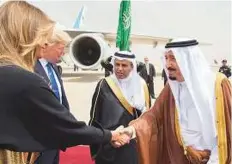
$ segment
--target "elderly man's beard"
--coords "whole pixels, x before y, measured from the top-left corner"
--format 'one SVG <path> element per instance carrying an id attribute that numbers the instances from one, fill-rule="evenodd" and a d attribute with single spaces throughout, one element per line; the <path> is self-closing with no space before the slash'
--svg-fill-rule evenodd
<path id="1" fill-rule="evenodd" d="M 172 80 L 176 80 L 176 77 L 174 76 L 170 76 L 169 74 L 169 79 Z M 170 67 L 166 69 L 170 70 L 168 71 L 176 71 L 176 69 Z"/>

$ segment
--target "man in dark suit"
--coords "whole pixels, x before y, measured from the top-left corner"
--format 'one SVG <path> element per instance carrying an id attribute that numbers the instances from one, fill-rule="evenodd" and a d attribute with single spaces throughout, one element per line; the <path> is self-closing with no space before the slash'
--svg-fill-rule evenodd
<path id="1" fill-rule="evenodd" d="M 101 63 L 102 68 L 106 69 L 105 70 L 105 77 L 107 77 L 111 75 L 113 71 L 113 65 L 111 63 L 112 56 L 111 56 L 107 58 L 102 60 Z"/>
<path id="2" fill-rule="evenodd" d="M 149 89 L 150 95 L 153 99 L 155 98 L 154 87 L 154 82 L 153 78 L 156 76 L 156 72 L 154 67 L 153 64 L 149 63 L 149 61 L 148 57 L 145 57 L 144 60 L 145 64 L 143 68 L 140 73 L 140 76 L 145 80 L 147 84 Z"/>
<path id="3" fill-rule="evenodd" d="M 228 79 L 231 75 L 231 69 L 228 65 L 227 67 L 227 61 L 225 58 L 222 62 L 222 66 L 220 67 L 219 72 L 223 73 Z"/>
<path id="4" fill-rule="evenodd" d="M 38 54 L 39 59 L 38 59 L 34 69 L 36 73 L 40 75 L 49 85 L 62 105 L 64 105 L 68 110 L 69 108 L 69 104 L 64 90 L 63 83 L 61 77 L 61 75 L 56 64 L 60 59 L 60 57 L 64 55 L 64 50 L 65 46 L 69 41 L 69 37 L 64 34 L 60 33 L 62 34 L 56 34 L 58 35 L 54 41 L 54 43 L 52 44 L 44 45 L 46 46 L 40 48 L 39 55 Z M 59 164 L 59 150 L 49 150 L 42 153 L 38 161 L 38 164 Z"/>

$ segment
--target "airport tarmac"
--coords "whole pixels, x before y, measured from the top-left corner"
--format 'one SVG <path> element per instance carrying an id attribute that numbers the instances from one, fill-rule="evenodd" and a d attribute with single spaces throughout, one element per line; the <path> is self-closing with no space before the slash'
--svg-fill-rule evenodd
<path id="1" fill-rule="evenodd" d="M 66 93 L 69 103 L 72 114 L 79 120 L 86 121 L 84 122 L 88 123 L 90 116 L 89 116 L 91 105 L 92 100 L 92 96 L 94 92 L 98 81 L 102 78 L 104 78 L 104 72 L 102 71 L 81 71 L 75 72 L 71 70 L 73 69 L 63 70 L 63 77 L 62 77 Z M 160 76 L 159 76 L 155 78 L 154 87 L 155 85 L 155 92 L 156 96 L 158 96 L 163 87 L 163 81 Z"/>

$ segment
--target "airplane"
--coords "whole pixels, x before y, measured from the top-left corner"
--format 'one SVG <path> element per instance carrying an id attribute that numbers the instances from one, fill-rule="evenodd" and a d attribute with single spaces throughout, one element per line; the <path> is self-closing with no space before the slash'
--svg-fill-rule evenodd
<path id="1" fill-rule="evenodd" d="M 69 34 L 72 39 L 71 43 L 65 48 L 65 54 L 61 60 L 68 65 L 75 65 L 79 68 L 86 70 L 94 70 L 100 68 L 101 64 L 100 64 L 102 60 L 110 56 L 110 52 L 112 48 L 115 44 L 117 33 L 111 33 L 99 31 L 92 31 L 80 30 L 81 27 L 85 18 L 86 6 L 82 6 L 73 25 L 73 29 L 68 29 L 63 26 L 63 30 Z M 172 38 L 157 37 L 131 34 L 130 39 L 130 44 L 143 44 L 156 46 L 159 42 L 166 43 Z"/>
<path id="2" fill-rule="evenodd" d="M 95 70 L 101 68 L 101 61 L 106 58 L 110 56 L 110 52 L 115 45 L 117 33 L 111 33 L 99 31 L 88 31 L 80 30 L 80 28 L 83 24 L 84 18 L 86 11 L 86 7 L 82 6 L 80 11 L 75 21 L 72 29 L 64 29 L 64 31 L 68 33 L 72 39 L 71 43 L 69 45 L 65 50 L 65 54 L 67 54 L 62 57 L 62 61 L 68 65 L 74 65 L 83 70 Z M 163 37 L 156 37 L 152 36 L 142 35 L 130 34 L 130 44 L 140 44 L 151 45 L 155 48 L 158 45 L 164 45 L 169 42 L 173 38 Z M 201 43 L 206 45 L 209 43 Z"/>

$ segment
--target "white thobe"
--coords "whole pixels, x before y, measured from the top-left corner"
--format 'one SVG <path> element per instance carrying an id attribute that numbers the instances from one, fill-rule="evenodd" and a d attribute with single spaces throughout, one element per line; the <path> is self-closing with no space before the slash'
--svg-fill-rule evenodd
<path id="1" fill-rule="evenodd" d="M 191 146 L 196 149 L 198 150 L 202 150 L 207 149 L 206 145 L 203 138 L 201 124 L 200 118 L 197 111 L 190 94 L 185 82 L 183 82 L 178 84 L 178 99 L 179 113 L 179 117 L 181 132 L 185 146 Z M 218 164 L 218 160 L 217 143 L 217 138 L 215 138 L 215 141 L 213 150 L 211 150 L 211 154 L 210 159 L 207 164 Z M 209 116 L 204 116 L 207 117 Z"/>

